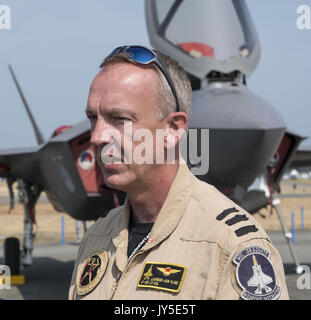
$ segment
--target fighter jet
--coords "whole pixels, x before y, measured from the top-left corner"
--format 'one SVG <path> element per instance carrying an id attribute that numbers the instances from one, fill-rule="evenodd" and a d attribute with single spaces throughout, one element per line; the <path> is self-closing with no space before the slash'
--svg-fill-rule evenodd
<path id="1" fill-rule="evenodd" d="M 257 32 L 244 0 L 199 0 L 195 1 L 187 0 L 145 0 L 146 18 L 150 41 L 153 47 L 176 59 L 188 73 L 193 89 L 193 106 L 189 127 L 195 129 L 209 129 L 209 171 L 199 178 L 213 185 L 252 214 L 271 202 L 262 190 L 247 190 L 259 176 L 264 175 L 271 192 L 278 189 L 280 179 L 291 161 L 299 144 L 304 138 L 287 131 L 286 124 L 280 113 L 269 103 L 248 89 L 246 79 L 256 70 L 260 57 L 260 44 Z M 198 147 L 200 142 L 198 137 Z"/>
<path id="2" fill-rule="evenodd" d="M 268 286 L 267 285 L 272 282 L 273 282 L 273 279 L 269 276 L 263 273 L 261 266 L 262 265 L 258 265 L 257 261 L 255 256 L 253 254 L 253 267 L 252 265 L 253 272 L 253 276 L 248 280 L 247 285 L 250 287 L 258 287 L 255 291 L 256 294 L 262 294 L 263 290 L 265 290 L 265 293 L 269 293 L 273 290 Z"/>

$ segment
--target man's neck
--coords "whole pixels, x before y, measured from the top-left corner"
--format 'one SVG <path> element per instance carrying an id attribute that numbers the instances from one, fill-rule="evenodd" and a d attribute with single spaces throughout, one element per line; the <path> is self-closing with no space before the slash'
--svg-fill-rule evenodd
<path id="1" fill-rule="evenodd" d="M 148 184 L 148 187 L 141 190 L 132 190 L 129 192 L 127 192 L 128 198 L 132 208 L 132 212 L 136 221 L 141 223 L 154 222 L 162 207 L 164 203 L 178 170 L 178 163 L 173 169 L 166 166 L 162 168 L 161 172 L 159 172 L 155 179 L 153 183 Z"/>

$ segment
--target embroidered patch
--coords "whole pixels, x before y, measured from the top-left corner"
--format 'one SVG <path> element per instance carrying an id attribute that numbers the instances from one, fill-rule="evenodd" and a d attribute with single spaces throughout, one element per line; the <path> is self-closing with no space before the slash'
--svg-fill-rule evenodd
<path id="1" fill-rule="evenodd" d="M 274 300 L 279 297 L 281 290 L 280 286 L 277 285 L 274 269 L 270 261 L 270 252 L 267 250 L 257 246 L 253 246 L 244 249 L 241 251 L 234 257 L 233 262 L 237 265 L 236 274 L 236 278 L 239 285 L 243 290 L 241 297 L 246 300 Z"/>
<path id="2" fill-rule="evenodd" d="M 178 265 L 170 264 L 166 264 L 154 262 L 146 262 L 144 266 L 137 285 L 139 287 L 143 287 L 152 288 L 160 290 L 170 291 L 175 293 L 180 291 L 184 278 L 186 270 L 186 267 Z"/>
<path id="3" fill-rule="evenodd" d="M 105 272 L 107 266 L 108 260 L 108 256 L 107 251 L 97 250 L 88 258 L 85 261 L 81 266 L 78 273 L 76 280 L 77 293 L 80 295 L 84 295 L 88 293 L 95 288 L 100 281 Z"/>

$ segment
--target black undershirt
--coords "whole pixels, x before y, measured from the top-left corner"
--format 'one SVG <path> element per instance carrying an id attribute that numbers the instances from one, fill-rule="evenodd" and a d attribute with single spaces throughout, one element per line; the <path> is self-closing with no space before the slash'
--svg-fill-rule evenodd
<path id="1" fill-rule="evenodd" d="M 148 223 L 140 223 L 135 220 L 132 214 L 130 216 L 129 226 L 128 231 L 129 229 L 128 246 L 127 254 L 129 258 L 130 256 L 134 249 L 135 249 L 145 236 L 149 234 L 153 226 L 154 222 Z"/>

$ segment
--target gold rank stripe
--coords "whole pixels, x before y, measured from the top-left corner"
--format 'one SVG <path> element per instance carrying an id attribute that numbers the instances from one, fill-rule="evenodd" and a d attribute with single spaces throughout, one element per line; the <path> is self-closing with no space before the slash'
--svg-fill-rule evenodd
<path id="1" fill-rule="evenodd" d="M 175 293 L 179 292 L 183 283 L 186 271 L 186 267 L 181 265 L 159 262 L 146 262 L 143 267 L 136 287 L 144 288 L 148 288 L 167 291 Z M 173 275 L 173 279 L 169 277 Z"/>

